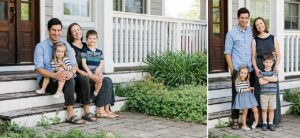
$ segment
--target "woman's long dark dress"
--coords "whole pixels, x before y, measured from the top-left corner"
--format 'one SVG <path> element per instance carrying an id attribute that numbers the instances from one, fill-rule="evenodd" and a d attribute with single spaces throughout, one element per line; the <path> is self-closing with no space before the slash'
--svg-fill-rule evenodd
<path id="1" fill-rule="evenodd" d="M 114 105 L 115 99 L 114 93 L 113 90 L 113 85 L 112 80 L 108 77 L 104 77 L 103 80 L 102 88 L 100 90 L 99 94 L 95 97 L 94 101 L 96 106 L 99 107 L 101 107 L 109 104 L 112 106 Z M 87 46 L 86 43 L 82 42 L 83 46 L 81 49 L 77 47 L 72 44 L 70 44 L 73 48 L 76 54 L 76 59 L 78 64 L 78 68 L 81 70 L 83 70 L 82 64 L 82 60 L 81 53 L 84 47 L 88 47 Z M 89 80 L 88 85 L 90 85 L 90 94 L 93 94 L 94 88 L 94 84 L 91 80 L 90 82 Z M 78 102 L 82 102 L 82 97 L 79 92 L 78 94 L 77 92 L 77 97 L 76 101 Z M 75 88 L 76 93 L 81 87 L 82 84 L 78 83 L 76 83 Z M 76 78 L 75 79 L 76 81 Z"/>
<path id="2" fill-rule="evenodd" d="M 272 35 L 267 36 L 269 37 L 264 38 L 256 37 L 254 38 L 256 43 L 256 63 L 258 68 L 262 71 L 264 70 L 263 60 L 263 56 L 266 52 L 267 53 L 273 54 L 274 50 L 275 52 L 274 36 Z M 278 92 L 277 90 L 276 99 L 276 109 L 274 112 L 274 119 L 273 123 L 275 124 L 279 124 L 281 121 L 281 109 L 279 91 L 279 84 L 277 81 Z M 258 102 L 259 106 L 258 105 L 259 113 L 259 124 L 263 123 L 262 122 L 261 106 L 260 101 L 260 86 L 258 78 L 257 79 L 257 75 L 255 81 L 255 86 L 254 90 L 255 92 L 254 94 Z M 274 67 L 275 65 L 275 61 L 273 66 Z"/>

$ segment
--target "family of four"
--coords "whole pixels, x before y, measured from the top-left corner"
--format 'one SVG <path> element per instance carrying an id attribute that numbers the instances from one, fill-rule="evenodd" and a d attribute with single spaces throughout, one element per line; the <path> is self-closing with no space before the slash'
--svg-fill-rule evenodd
<path id="1" fill-rule="evenodd" d="M 49 37 L 45 40 L 37 44 L 34 53 L 34 63 L 37 74 L 37 79 L 41 88 L 35 92 L 39 94 L 49 93 L 54 94 L 53 97 L 58 98 L 64 96 L 68 116 L 66 122 L 77 124 L 81 124 L 86 121 L 95 122 L 97 117 L 114 118 L 118 116 L 109 109 L 114 104 L 115 98 L 114 100 L 113 85 L 111 79 L 107 77 L 104 77 L 101 71 L 104 65 L 104 60 L 102 51 L 96 48 L 98 37 L 96 30 L 89 30 L 86 35 L 86 43 L 82 42 L 83 38 L 83 34 L 80 26 L 76 23 L 69 24 L 67 35 L 67 42 L 62 40 L 60 37 L 62 32 L 62 24 L 60 20 L 56 18 L 53 18 L 48 21 L 48 33 Z M 82 119 L 75 115 L 73 107 L 76 101 L 83 104 L 84 114 Z M 95 102 L 96 108 L 96 115 L 93 115 L 90 111 L 90 103 L 91 101 Z M 76 91 L 76 100 L 74 94 Z"/>
<path id="2" fill-rule="evenodd" d="M 252 28 L 248 25 L 250 17 L 250 12 L 245 8 L 240 8 L 237 13 L 238 21 L 238 26 L 237 26 L 227 33 L 226 37 L 224 54 L 231 74 L 232 84 L 232 122 L 233 120 L 232 129 L 240 129 L 238 117 L 241 109 L 242 111 L 242 129 L 247 131 L 255 128 L 260 125 L 263 131 L 275 131 L 275 127 L 281 120 L 280 102 L 279 93 L 278 74 L 280 62 L 280 52 L 277 38 L 270 34 L 265 20 L 263 18 L 259 17 L 254 20 Z M 247 126 L 247 119 L 249 119 L 250 127 Z"/>

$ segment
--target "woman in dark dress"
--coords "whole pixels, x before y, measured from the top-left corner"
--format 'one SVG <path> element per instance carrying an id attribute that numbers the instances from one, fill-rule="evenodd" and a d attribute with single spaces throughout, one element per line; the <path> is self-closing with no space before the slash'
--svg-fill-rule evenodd
<path id="1" fill-rule="evenodd" d="M 73 23 L 69 25 L 67 33 L 67 40 L 75 51 L 76 55 L 76 58 L 78 65 L 77 75 L 80 76 L 75 78 L 76 83 L 75 87 L 75 91 L 83 91 L 83 90 L 90 95 L 93 90 L 93 80 L 94 81 L 98 82 L 99 81 L 103 81 L 102 87 L 97 97 L 93 98 L 94 101 L 95 99 L 96 109 L 96 117 L 113 118 L 117 117 L 118 115 L 114 113 L 110 110 L 110 105 L 113 106 L 115 101 L 113 89 L 113 85 L 112 81 L 109 77 L 105 77 L 89 76 L 87 74 L 84 70 L 82 66 L 82 60 L 81 53 L 84 47 L 87 47 L 86 43 L 82 42 L 83 38 L 83 36 L 81 28 L 78 23 Z M 81 93 L 77 93 L 77 97 L 78 97 L 76 101 L 79 102 L 85 101 L 87 99 L 82 99 L 82 95 L 79 94 Z M 79 78 L 88 78 L 83 80 Z"/>
<path id="2" fill-rule="evenodd" d="M 260 95 L 261 91 L 259 82 L 258 77 L 260 73 L 260 72 L 264 70 L 263 59 L 263 55 L 267 53 L 273 54 L 275 58 L 276 62 L 273 66 L 273 70 L 278 73 L 279 69 L 280 61 L 280 51 L 278 42 L 277 38 L 273 37 L 275 36 L 270 34 L 269 33 L 266 23 L 264 19 L 260 17 L 259 17 L 254 20 L 253 26 L 253 30 L 252 51 L 252 60 L 253 64 L 256 74 L 255 84 L 254 86 L 255 96 L 258 102 L 259 106 L 259 108 L 258 106 L 260 118 L 259 125 L 263 124 L 262 123 L 262 117 L 260 103 Z M 279 85 L 277 80 L 277 86 L 278 90 L 276 96 L 276 109 L 274 113 L 274 124 L 278 125 L 281 121 L 281 109 L 279 93 Z"/>

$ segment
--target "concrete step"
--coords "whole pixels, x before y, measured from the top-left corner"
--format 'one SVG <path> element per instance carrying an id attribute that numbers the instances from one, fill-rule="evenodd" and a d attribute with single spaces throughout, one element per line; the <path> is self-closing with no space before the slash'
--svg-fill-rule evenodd
<path id="1" fill-rule="evenodd" d="M 223 111 L 231 109 L 231 104 L 232 96 L 226 96 L 228 97 L 223 97 L 211 99 L 208 99 L 208 113 L 220 112 Z M 283 94 L 285 93 L 281 92 L 280 95 L 280 101 L 283 101 Z"/>
<path id="2" fill-rule="evenodd" d="M 30 108 L 18 110 L 14 110 L 0 113 L 0 119 L 5 120 L 9 120 L 7 121 L 13 122 L 21 126 L 33 127 L 37 125 L 37 122 L 41 120 L 43 115 L 44 116 L 48 118 L 48 119 L 58 117 L 60 118 L 60 122 L 64 122 L 65 121 L 67 117 L 67 113 L 65 107 L 66 106 L 63 103 L 59 104 L 55 104 Z M 115 105 L 111 108 L 113 112 L 114 111 L 120 111 L 127 99 L 123 97 L 117 97 L 116 95 L 116 100 Z M 82 116 L 83 112 L 83 110 L 82 105 L 78 103 L 74 105 L 74 110 L 76 115 L 80 117 Z M 90 111 L 95 114 L 96 108 L 94 104 L 91 104 Z"/>
<path id="3" fill-rule="evenodd" d="M 209 128 L 214 128 L 216 124 L 220 121 L 227 122 L 229 122 L 229 119 L 231 115 L 231 110 L 229 109 L 227 110 L 220 111 L 218 112 L 208 113 L 208 122 L 207 126 L 209 130 Z M 284 101 L 281 101 L 281 114 L 286 114 L 288 110 L 292 105 L 292 103 Z M 210 109 L 210 106 L 209 107 Z"/>
<path id="4" fill-rule="evenodd" d="M 55 104 L 64 103 L 64 98 L 63 96 L 57 99 L 52 97 L 53 96 L 47 93 L 42 95 L 40 95 L 32 91 L 27 91 L 29 92 L 24 92 L 10 93 L 0 94 L 0 113 L 9 111 L 22 109 L 35 107 L 42 106 L 50 105 Z"/>
<path id="5" fill-rule="evenodd" d="M 5 72 L 0 72 L 0 94 L 11 93 L 21 92 L 34 91 L 39 88 L 38 85 L 36 78 L 36 73 L 33 71 L 7 71 Z M 114 84 L 130 82 L 131 81 L 137 81 L 142 80 L 145 75 L 147 74 L 146 72 L 136 71 L 123 71 L 121 72 L 117 72 L 104 74 L 104 76 L 110 77 L 112 80 Z"/>

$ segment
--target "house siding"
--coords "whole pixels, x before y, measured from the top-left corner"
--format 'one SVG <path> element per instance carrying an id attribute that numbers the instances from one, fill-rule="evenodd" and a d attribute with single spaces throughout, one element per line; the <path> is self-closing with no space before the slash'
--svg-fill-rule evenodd
<path id="1" fill-rule="evenodd" d="M 151 6 L 150 4 L 151 9 L 150 14 L 153 15 L 157 15 L 162 16 L 163 15 L 162 10 L 163 12 L 162 1 L 163 0 L 151 0 Z"/>
<path id="2" fill-rule="evenodd" d="M 45 22 L 46 28 L 47 30 L 47 25 L 48 21 L 52 18 L 54 18 L 54 17 L 53 14 L 53 1 L 51 0 L 46 0 L 45 4 L 46 8 L 45 14 L 46 14 Z M 67 40 L 67 33 L 68 25 L 64 25 L 62 30 L 62 34 L 61 35 L 62 39 Z M 88 30 L 93 29 L 95 28 L 92 27 L 82 27 L 83 34 L 84 38 L 83 38 L 85 42 L 85 35 Z M 67 21 L 69 22 L 69 20 L 66 20 L 62 19 L 62 17 L 55 17 L 55 18 L 59 18 L 62 22 L 66 22 Z M 46 30 L 46 37 L 48 37 L 48 33 Z"/>

